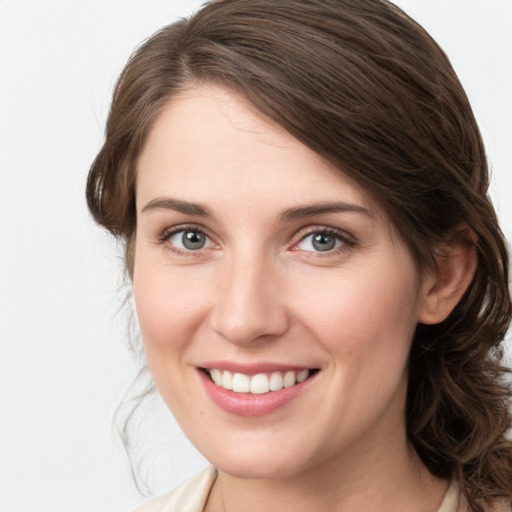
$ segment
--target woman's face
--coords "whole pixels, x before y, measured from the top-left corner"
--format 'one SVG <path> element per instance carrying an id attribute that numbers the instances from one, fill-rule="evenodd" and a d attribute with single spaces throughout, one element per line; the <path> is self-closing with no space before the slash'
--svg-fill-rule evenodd
<path id="1" fill-rule="evenodd" d="M 219 88 L 206 86 L 191 90 L 172 100 L 160 115 L 150 133 L 139 162 L 137 181 L 137 226 L 133 283 L 135 300 L 147 358 L 156 386 L 188 437 L 209 460 L 221 470 L 240 477 L 273 478 L 295 475 L 318 467 L 393 450 L 405 441 L 406 367 L 412 334 L 424 308 L 424 288 L 409 252 L 394 232 L 385 213 L 348 177 L 248 105 L 241 97 Z"/>

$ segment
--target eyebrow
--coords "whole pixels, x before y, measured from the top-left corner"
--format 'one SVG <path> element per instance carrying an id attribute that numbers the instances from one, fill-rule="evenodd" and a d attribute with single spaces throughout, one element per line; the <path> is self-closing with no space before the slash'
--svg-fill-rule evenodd
<path id="1" fill-rule="evenodd" d="M 142 208 L 142 213 L 154 210 L 173 210 L 185 214 L 206 217 L 211 217 L 212 215 L 210 211 L 205 207 L 199 204 L 181 200 L 170 198 L 157 198 L 150 201 Z"/>
<path id="2" fill-rule="evenodd" d="M 361 214 L 373 218 L 374 215 L 372 211 L 362 206 L 351 203 L 341 202 L 323 202 L 313 204 L 285 209 L 279 216 L 280 220 L 285 222 L 329 213 L 338 213 L 351 212 Z M 200 204 L 172 198 L 155 198 L 147 203 L 142 210 L 143 213 L 155 210 L 173 210 L 184 214 L 205 217 L 212 217 L 210 210 Z"/>
<path id="3" fill-rule="evenodd" d="M 287 221 L 329 213 L 338 213 L 351 212 L 365 215 L 374 219 L 374 215 L 372 211 L 359 205 L 343 202 L 328 202 L 326 203 L 313 204 L 299 207 L 290 208 L 283 211 L 280 216 L 280 220 Z"/>

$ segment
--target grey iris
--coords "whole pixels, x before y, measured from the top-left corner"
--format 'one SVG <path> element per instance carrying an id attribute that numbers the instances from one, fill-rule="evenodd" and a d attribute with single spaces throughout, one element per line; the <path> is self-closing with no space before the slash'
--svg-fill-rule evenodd
<path id="1" fill-rule="evenodd" d="M 182 238 L 182 242 L 184 247 L 190 250 L 194 250 L 201 249 L 205 244 L 205 235 L 202 233 L 194 231 L 184 231 Z"/>
<path id="2" fill-rule="evenodd" d="M 312 240 L 312 244 L 315 249 L 319 251 L 326 251 L 330 250 L 334 248 L 336 243 L 336 238 L 329 234 L 323 233 L 319 233 L 314 235 Z"/>

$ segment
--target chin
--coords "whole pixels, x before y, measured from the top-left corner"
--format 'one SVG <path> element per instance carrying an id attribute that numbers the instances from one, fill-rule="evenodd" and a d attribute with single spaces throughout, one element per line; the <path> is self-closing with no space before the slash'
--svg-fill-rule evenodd
<path id="1" fill-rule="evenodd" d="M 285 478 L 305 470 L 312 466 L 311 455 L 305 452 L 305 442 L 296 443 L 289 443 L 287 447 L 281 440 L 270 441 L 255 441 L 251 442 L 231 441 L 228 446 L 218 443 L 223 447 L 222 451 L 218 450 L 208 450 L 201 447 L 207 459 L 219 470 L 238 478 L 249 479 L 276 479 Z"/>
<path id="2" fill-rule="evenodd" d="M 215 467 L 221 471 L 226 473 L 234 477 L 243 479 L 266 480 L 274 480 L 286 478 L 298 473 L 304 469 L 304 461 L 276 458 L 271 456 L 267 457 L 256 456 L 252 457 L 241 454 L 237 456 L 228 458 L 224 457 L 219 459 L 217 464 L 213 461 Z"/>

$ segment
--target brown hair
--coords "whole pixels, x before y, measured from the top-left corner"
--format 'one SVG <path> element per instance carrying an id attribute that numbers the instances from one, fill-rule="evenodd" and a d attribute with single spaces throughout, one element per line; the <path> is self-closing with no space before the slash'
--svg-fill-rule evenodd
<path id="1" fill-rule="evenodd" d="M 97 222 L 126 241 L 126 265 L 132 271 L 136 218 L 134 201 L 137 161 L 150 127 L 166 102 L 184 88 L 210 82 L 243 94 L 254 106 L 316 152 L 332 162 L 358 182 L 385 208 L 395 227 L 406 242 L 420 269 L 435 269 L 435 249 L 460 224 L 468 225 L 477 235 L 478 268 L 472 284 L 449 317 L 437 326 L 418 325 L 410 355 L 407 418 L 408 436 L 427 467 L 438 477 L 457 477 L 474 512 L 499 496 L 512 503 L 512 444 L 505 435 L 511 424 L 508 406 L 510 391 L 504 380 L 506 370 L 501 364 L 501 345 L 509 323 L 511 308 L 508 287 L 508 259 L 505 243 L 487 193 L 489 179 L 485 151 L 469 102 L 446 55 L 424 30 L 393 4 L 382 0 L 218 0 L 209 3 L 189 19 L 179 21 L 157 32 L 134 53 L 118 80 L 106 129 L 106 140 L 90 170 L 87 186 L 88 206 Z"/>

